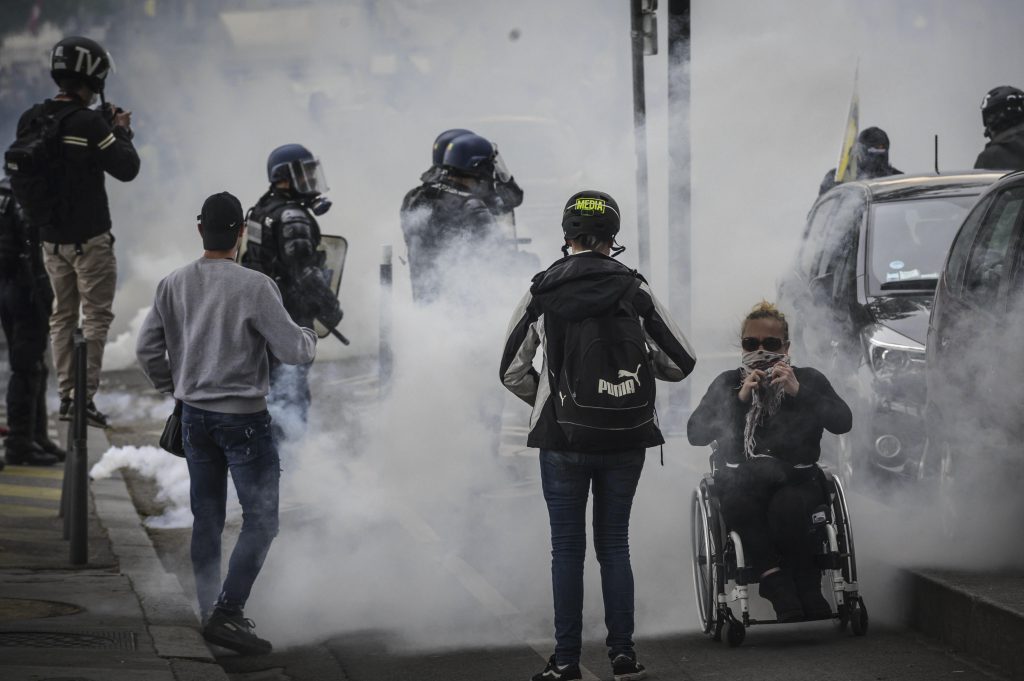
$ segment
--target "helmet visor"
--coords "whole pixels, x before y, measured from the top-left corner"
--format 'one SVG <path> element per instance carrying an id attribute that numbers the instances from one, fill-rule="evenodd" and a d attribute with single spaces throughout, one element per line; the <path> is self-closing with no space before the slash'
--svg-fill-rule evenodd
<path id="1" fill-rule="evenodd" d="M 292 182 L 292 190 L 300 194 L 315 195 L 327 192 L 329 188 L 321 164 L 317 158 L 303 160 L 296 160 L 288 164 Z"/>
<path id="2" fill-rule="evenodd" d="M 493 161 L 495 178 L 501 183 L 506 183 L 510 180 L 512 176 L 508 168 L 499 152 L 496 144 L 495 143 Z"/>

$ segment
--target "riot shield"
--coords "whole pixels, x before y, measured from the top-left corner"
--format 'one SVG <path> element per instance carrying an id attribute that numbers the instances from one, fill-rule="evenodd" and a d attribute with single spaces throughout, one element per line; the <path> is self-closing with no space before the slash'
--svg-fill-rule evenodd
<path id="1" fill-rule="evenodd" d="M 348 248 L 347 240 L 340 236 L 323 234 L 321 238 L 321 242 L 317 250 L 325 254 L 323 267 L 329 276 L 329 287 L 336 297 L 339 290 Z M 318 321 L 314 321 L 314 329 L 319 338 L 325 338 L 331 331 Z"/>

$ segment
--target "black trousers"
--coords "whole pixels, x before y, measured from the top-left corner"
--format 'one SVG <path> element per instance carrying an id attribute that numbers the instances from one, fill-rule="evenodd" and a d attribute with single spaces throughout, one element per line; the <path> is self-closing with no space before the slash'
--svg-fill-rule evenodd
<path id="1" fill-rule="evenodd" d="M 0 320 L 8 345 L 8 355 L 11 371 L 6 397 L 9 434 L 5 444 L 11 448 L 23 447 L 29 442 L 47 440 L 46 394 L 47 371 L 45 360 L 49 331 L 49 316 L 52 306 L 53 294 L 46 279 L 29 282 L 17 279 L 0 280 Z"/>
<path id="2" fill-rule="evenodd" d="M 738 532 L 743 543 L 746 564 L 753 567 L 756 576 L 773 567 L 803 568 L 812 563 L 820 541 L 813 527 L 811 517 L 816 508 L 827 502 L 822 472 L 817 468 L 795 468 L 775 458 L 755 458 L 734 469 L 727 468 L 715 472 L 721 511 L 727 527 Z"/>

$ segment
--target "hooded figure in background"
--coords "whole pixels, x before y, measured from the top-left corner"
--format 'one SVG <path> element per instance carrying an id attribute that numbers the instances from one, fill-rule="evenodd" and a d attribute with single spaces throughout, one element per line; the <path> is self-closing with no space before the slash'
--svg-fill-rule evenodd
<path id="1" fill-rule="evenodd" d="M 989 91 L 983 100 L 981 107 L 985 136 L 990 140 L 978 156 L 974 167 L 978 169 L 1003 170 L 1024 170 L 1024 92 L 1012 86 L 1000 86 Z"/>
<path id="2" fill-rule="evenodd" d="M 890 143 L 889 138 L 885 131 L 877 127 L 870 127 L 860 132 L 853 151 L 856 156 L 856 175 L 854 179 L 861 180 L 901 174 L 903 172 L 895 168 L 889 163 L 889 155 Z M 826 173 L 819 188 L 819 195 L 823 194 L 836 185 L 836 167 Z"/>

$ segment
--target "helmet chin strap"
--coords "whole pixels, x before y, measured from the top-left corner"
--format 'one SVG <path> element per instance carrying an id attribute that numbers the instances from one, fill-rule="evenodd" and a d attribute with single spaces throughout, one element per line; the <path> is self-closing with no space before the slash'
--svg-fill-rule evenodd
<path id="1" fill-rule="evenodd" d="M 625 246 L 615 244 L 611 248 L 611 257 L 615 258 L 622 254 L 626 250 Z"/>

